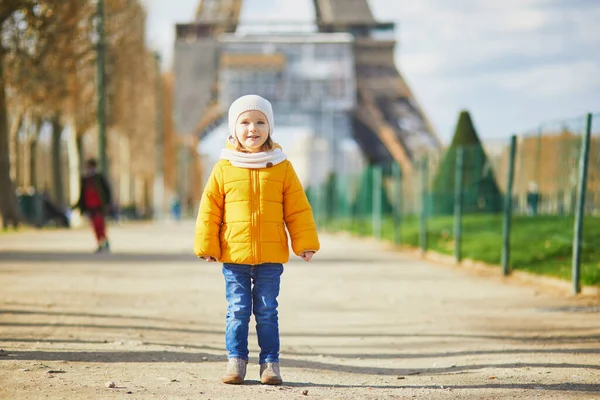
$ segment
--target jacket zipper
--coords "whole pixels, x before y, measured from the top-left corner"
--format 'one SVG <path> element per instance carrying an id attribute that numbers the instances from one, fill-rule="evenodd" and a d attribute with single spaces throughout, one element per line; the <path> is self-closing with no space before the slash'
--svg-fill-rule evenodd
<path id="1" fill-rule="evenodd" d="M 259 198 L 257 186 L 259 185 L 258 180 L 258 170 L 254 169 L 251 171 L 252 199 L 252 225 L 256 234 L 253 234 L 252 247 L 253 245 L 253 263 L 254 265 L 258 264 L 258 260 L 260 259 L 260 253 L 259 255 L 260 247 L 259 243 L 260 239 L 260 229 L 258 221 L 258 215 L 260 206 L 259 202 Z"/>
<path id="2" fill-rule="evenodd" d="M 262 257 L 260 243 L 260 222 L 259 218 L 260 214 L 260 187 L 259 170 L 256 170 L 256 182 L 255 180 L 256 187 L 257 209 L 257 232 L 258 230 L 257 239 L 258 237 L 257 242 L 258 243 L 257 248 L 257 263 L 261 262 Z"/>

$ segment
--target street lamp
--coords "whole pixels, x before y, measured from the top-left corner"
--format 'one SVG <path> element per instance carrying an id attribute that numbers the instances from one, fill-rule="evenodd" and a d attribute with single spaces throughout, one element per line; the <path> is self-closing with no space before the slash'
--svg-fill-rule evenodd
<path id="1" fill-rule="evenodd" d="M 100 170 L 106 174 L 108 169 L 106 151 L 106 118 L 105 73 L 105 49 L 104 26 L 104 0 L 97 0 L 96 19 L 96 28 L 97 40 L 96 44 L 97 52 L 97 112 L 98 134 L 98 158 Z"/>

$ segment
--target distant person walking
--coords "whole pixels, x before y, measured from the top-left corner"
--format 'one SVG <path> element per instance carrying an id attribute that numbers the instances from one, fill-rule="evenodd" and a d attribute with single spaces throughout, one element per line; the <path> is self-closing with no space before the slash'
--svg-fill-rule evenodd
<path id="1" fill-rule="evenodd" d="M 174 196 L 171 200 L 171 212 L 173 219 L 173 220 L 178 221 L 181 219 L 181 204 L 180 200 L 178 196 Z"/>
<path id="2" fill-rule="evenodd" d="M 81 180 L 81 189 L 79 199 L 74 208 L 79 208 L 82 213 L 88 216 L 92 224 L 98 245 L 96 253 L 105 252 L 110 252 L 110 247 L 106 232 L 105 214 L 109 212 L 112 204 L 112 197 L 109 185 L 105 177 L 97 171 L 97 163 L 95 159 L 89 159 L 86 163 L 86 171 Z"/>

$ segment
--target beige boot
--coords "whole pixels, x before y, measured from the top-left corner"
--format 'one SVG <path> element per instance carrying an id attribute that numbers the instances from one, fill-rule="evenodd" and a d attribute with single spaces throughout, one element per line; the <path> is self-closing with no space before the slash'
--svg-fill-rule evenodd
<path id="1" fill-rule="evenodd" d="M 247 361 L 239 358 L 232 358 L 228 361 L 226 374 L 222 378 L 222 382 L 228 384 L 239 384 L 243 383 L 246 373 Z"/>
<path id="2" fill-rule="evenodd" d="M 268 362 L 260 365 L 260 377 L 261 383 L 271 385 L 282 385 L 282 376 L 281 378 L 279 363 L 275 362 Z"/>

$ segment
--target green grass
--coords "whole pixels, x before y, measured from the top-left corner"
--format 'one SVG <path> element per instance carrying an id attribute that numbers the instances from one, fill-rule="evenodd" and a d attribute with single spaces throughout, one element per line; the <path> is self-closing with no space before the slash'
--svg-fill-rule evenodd
<path id="1" fill-rule="evenodd" d="M 11 226 L 10 225 L 8 229 L 3 229 L 0 223 L 0 235 L 7 234 L 13 234 L 22 232 L 26 230 L 23 226 L 18 227 L 16 230 Z"/>
<path id="2" fill-rule="evenodd" d="M 535 274 L 556 277 L 567 281 L 571 280 L 571 270 L 573 231 L 573 216 L 513 216 L 511 234 L 511 265 L 514 270 L 520 270 Z M 491 264 L 500 264 L 502 248 L 502 215 L 464 215 L 462 223 L 462 257 Z M 585 217 L 582 248 L 581 277 L 581 284 L 600 286 L 600 217 Z M 455 219 L 451 216 L 429 218 L 427 226 L 428 249 L 442 254 L 453 255 L 455 245 L 453 225 Z M 417 216 L 403 217 L 400 227 L 401 244 L 418 247 L 420 224 Z M 372 220 L 367 218 L 352 221 L 348 219 L 335 221 L 330 227 L 336 230 L 342 230 L 365 236 L 372 236 Z M 382 238 L 393 242 L 394 234 L 394 225 L 392 219 L 388 217 L 382 221 Z"/>

